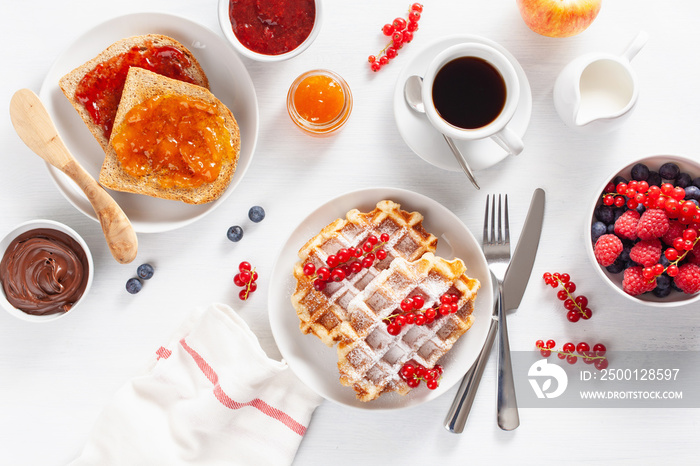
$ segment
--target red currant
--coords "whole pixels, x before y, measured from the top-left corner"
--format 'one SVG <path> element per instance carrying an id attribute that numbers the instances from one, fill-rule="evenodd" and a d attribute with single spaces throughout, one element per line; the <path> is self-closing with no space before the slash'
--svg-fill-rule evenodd
<path id="1" fill-rule="evenodd" d="M 419 295 L 417 295 L 412 298 L 413 300 L 415 310 L 416 309 L 420 309 L 424 306 L 425 302 L 423 297 Z"/>
<path id="2" fill-rule="evenodd" d="M 395 29 L 393 25 L 389 24 L 385 24 L 382 29 L 383 34 L 386 36 L 390 36 L 394 33 Z"/>
<path id="3" fill-rule="evenodd" d="M 318 278 L 320 279 L 316 279 L 313 283 L 314 289 L 317 291 L 321 291 L 324 289 L 325 289 L 327 282 Z"/>
<path id="4" fill-rule="evenodd" d="M 304 275 L 308 275 L 306 276 L 313 275 L 315 272 L 315 265 L 311 263 L 306 263 L 303 268 L 303 271 Z"/>
<path id="5" fill-rule="evenodd" d="M 604 344 L 599 343 L 594 345 L 593 350 L 597 356 L 604 356 L 607 350 Z"/>
<path id="6" fill-rule="evenodd" d="M 388 59 L 392 59 L 396 57 L 398 53 L 396 49 L 392 47 L 389 47 L 385 52 L 386 55 Z"/>
<path id="7" fill-rule="evenodd" d="M 599 370 L 603 370 L 607 368 L 608 366 L 608 360 L 606 359 L 599 359 L 595 361 L 594 366 Z"/>
<path id="8" fill-rule="evenodd" d="M 407 23 L 405 19 L 400 17 L 397 17 L 393 22 L 392 24 L 396 32 L 397 31 L 401 31 L 406 28 Z"/>
<path id="9" fill-rule="evenodd" d="M 248 299 L 249 298 L 249 294 L 247 290 L 245 289 L 244 289 L 239 292 L 239 298 L 244 301 Z"/>
<path id="10" fill-rule="evenodd" d="M 579 354 L 583 354 L 585 352 L 590 351 L 590 347 L 587 343 L 583 342 L 582 342 L 577 345 L 576 349 Z"/>
<path id="11" fill-rule="evenodd" d="M 239 265 L 239 271 L 249 271 L 253 268 L 252 267 L 250 263 L 246 261 L 242 261 Z"/>
<path id="12" fill-rule="evenodd" d="M 562 348 L 564 352 L 569 353 L 573 353 L 575 350 L 575 346 L 573 343 L 569 342 L 565 343 Z"/>
<path id="13" fill-rule="evenodd" d="M 411 6 L 411 11 L 420 12 L 422 12 L 423 8 L 422 4 L 418 3 L 413 3 Z"/>

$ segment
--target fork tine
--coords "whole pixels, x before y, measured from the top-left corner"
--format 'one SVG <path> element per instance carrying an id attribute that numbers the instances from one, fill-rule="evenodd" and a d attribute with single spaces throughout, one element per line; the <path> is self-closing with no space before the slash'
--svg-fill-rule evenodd
<path id="1" fill-rule="evenodd" d="M 487 243 L 489 242 L 488 232 L 489 218 L 489 195 L 486 196 L 485 210 L 484 225 L 483 230 L 482 243 L 486 244 Z"/>
<path id="2" fill-rule="evenodd" d="M 506 193 L 505 198 L 505 221 L 504 219 L 505 227 L 505 244 L 509 244 L 510 242 L 509 226 L 508 209 L 508 196 Z"/>
<path id="3" fill-rule="evenodd" d="M 503 239 L 502 232 L 503 232 L 502 225 L 502 216 L 501 212 L 502 206 L 502 199 L 500 194 L 499 193 L 498 200 L 498 237 L 497 244 L 501 244 L 503 243 Z"/>

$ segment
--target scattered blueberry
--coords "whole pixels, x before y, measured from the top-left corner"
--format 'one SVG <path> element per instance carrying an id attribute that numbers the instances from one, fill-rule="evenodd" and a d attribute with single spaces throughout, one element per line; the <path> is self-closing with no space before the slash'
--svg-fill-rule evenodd
<path id="1" fill-rule="evenodd" d="M 137 276 L 142 279 L 145 280 L 151 279 L 154 273 L 154 269 L 150 264 L 146 263 L 140 265 L 137 269 Z"/>
<path id="2" fill-rule="evenodd" d="M 685 198 L 691 200 L 700 200 L 700 188 L 696 186 L 692 185 L 685 188 L 685 194 L 686 192 Z"/>
<path id="3" fill-rule="evenodd" d="M 644 181 L 648 179 L 650 172 L 649 168 L 645 165 L 641 163 L 637 163 L 632 167 L 631 172 L 631 179 L 639 181 Z"/>
<path id="4" fill-rule="evenodd" d="M 606 224 L 600 221 L 598 221 L 593 223 L 591 229 L 591 233 L 592 241 L 595 243 L 598 239 L 601 236 L 606 233 L 607 233 L 607 229 Z"/>
<path id="5" fill-rule="evenodd" d="M 126 290 L 131 294 L 135 294 L 142 290 L 142 281 L 137 278 L 130 278 L 126 283 Z"/>
<path id="6" fill-rule="evenodd" d="M 594 213 L 596 219 L 606 224 L 613 223 L 615 219 L 615 215 L 613 207 L 600 204 L 602 205 L 597 206 Z"/>
<path id="7" fill-rule="evenodd" d="M 680 173 L 678 177 L 676 178 L 675 185 L 680 187 L 685 188 L 691 185 L 692 184 L 692 180 L 691 176 L 687 173 Z"/>
<path id="8" fill-rule="evenodd" d="M 650 172 L 648 177 L 646 181 L 649 185 L 650 186 L 661 186 L 662 182 L 662 179 L 658 172 L 654 171 L 653 171 L 651 172 Z"/>
<path id="9" fill-rule="evenodd" d="M 243 236 L 243 230 L 240 226 L 236 225 L 237 226 L 232 226 L 228 229 L 227 234 L 228 239 L 233 242 L 237 242 L 241 240 Z"/>
<path id="10" fill-rule="evenodd" d="M 262 221 L 265 217 L 265 213 L 264 209 L 260 206 L 254 206 L 250 208 L 248 215 L 251 221 L 255 222 L 253 223 L 258 223 Z"/>
<path id="11" fill-rule="evenodd" d="M 678 177 L 680 173 L 680 169 L 677 164 L 671 162 L 667 162 L 662 165 L 659 169 L 659 173 L 662 178 L 668 180 L 674 180 Z"/>

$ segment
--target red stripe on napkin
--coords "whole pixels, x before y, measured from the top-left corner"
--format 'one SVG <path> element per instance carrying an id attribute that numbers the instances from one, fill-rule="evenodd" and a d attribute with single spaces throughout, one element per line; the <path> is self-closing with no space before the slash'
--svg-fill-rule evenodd
<path id="1" fill-rule="evenodd" d="M 161 359 L 165 359 L 169 358 L 172 354 L 172 351 L 168 350 L 162 346 L 156 351 L 157 356 L 158 356 L 157 360 Z"/>
<path id="2" fill-rule="evenodd" d="M 223 390 L 219 384 L 218 380 L 218 376 L 211 366 L 195 350 L 188 346 L 184 338 L 179 341 L 185 350 L 194 360 L 197 365 L 210 382 L 214 385 L 214 394 L 218 401 L 228 408 L 233 409 L 239 409 L 247 406 L 254 407 L 266 415 L 280 422 L 286 426 L 291 430 L 301 436 L 305 435 L 306 427 L 299 423 L 282 411 L 269 405 L 265 402 L 257 398 L 247 402 L 238 402 L 230 398 Z"/>

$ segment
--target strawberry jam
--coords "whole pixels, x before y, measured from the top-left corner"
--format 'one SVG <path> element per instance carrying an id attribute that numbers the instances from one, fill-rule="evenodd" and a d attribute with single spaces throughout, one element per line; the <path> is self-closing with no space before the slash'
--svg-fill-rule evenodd
<path id="1" fill-rule="evenodd" d="M 146 100 L 128 111 L 123 121 L 115 130 L 111 143 L 115 150 L 121 166 L 126 172 L 135 177 L 154 176 L 162 188 L 195 188 L 205 183 L 213 182 L 219 175 L 223 160 L 228 160 L 234 157 L 230 141 L 230 133 L 226 127 L 224 119 L 218 113 L 216 106 L 202 100 L 185 96 L 159 95 Z"/>
<path id="2" fill-rule="evenodd" d="M 310 34 L 314 25 L 316 12 L 315 0 L 230 0 L 229 9 L 229 17 L 234 33 L 243 46 L 255 52 L 267 55 L 280 55 L 291 51 L 298 47 Z"/>
<path id="3" fill-rule="evenodd" d="M 134 46 L 128 51 L 113 57 L 99 64 L 92 70 L 85 75 L 76 88 L 75 99 L 82 104 L 89 113 L 94 124 L 101 128 L 105 137 L 109 139 L 124 85 L 128 71 L 131 66 L 137 66 L 177 80 L 194 83 L 193 79 L 185 73 L 192 64 L 180 50 L 170 46 L 153 46 L 152 42 L 147 42 L 142 46 Z"/>

